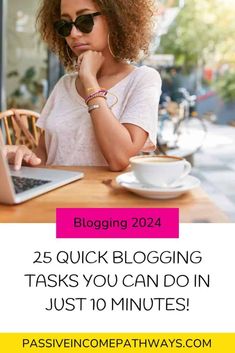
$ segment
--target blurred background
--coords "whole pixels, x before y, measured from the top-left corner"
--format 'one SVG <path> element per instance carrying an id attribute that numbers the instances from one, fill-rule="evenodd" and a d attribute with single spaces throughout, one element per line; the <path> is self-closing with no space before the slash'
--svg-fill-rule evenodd
<path id="1" fill-rule="evenodd" d="M 158 2 L 159 7 L 156 28 L 156 33 L 151 48 L 151 55 L 142 62 L 159 70 L 162 78 L 162 95 L 160 100 L 159 119 L 158 144 L 161 153 L 182 155 L 191 161 L 193 165 L 193 174 L 200 179 L 202 186 L 214 201 L 228 216 L 231 221 L 235 221 L 235 20 L 235 0 L 163 0 Z"/>
<path id="2" fill-rule="evenodd" d="M 152 53 L 145 63 L 155 66 L 159 69 L 162 75 L 163 83 L 163 92 L 169 90 L 170 82 L 172 85 L 171 90 L 175 92 L 180 85 L 184 87 L 192 94 L 196 94 L 198 98 L 198 111 L 202 114 L 206 113 L 210 114 L 214 113 L 214 119 L 217 119 L 217 123 L 235 123 L 235 23 L 234 18 L 235 8 L 235 4 L 234 0 L 167 0 L 163 1 L 158 1 L 159 7 L 158 16 L 158 24 L 156 28 L 156 35 L 151 49 Z"/>

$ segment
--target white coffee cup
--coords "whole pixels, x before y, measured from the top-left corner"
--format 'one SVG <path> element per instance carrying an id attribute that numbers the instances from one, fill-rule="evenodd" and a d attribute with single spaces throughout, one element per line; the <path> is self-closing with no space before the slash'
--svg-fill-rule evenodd
<path id="1" fill-rule="evenodd" d="M 130 161 L 132 169 L 136 178 L 142 183 L 150 185 L 157 187 L 167 187 L 181 180 L 190 173 L 191 169 L 191 164 L 183 158 L 174 156 L 149 156 L 137 156 L 130 158 Z"/>

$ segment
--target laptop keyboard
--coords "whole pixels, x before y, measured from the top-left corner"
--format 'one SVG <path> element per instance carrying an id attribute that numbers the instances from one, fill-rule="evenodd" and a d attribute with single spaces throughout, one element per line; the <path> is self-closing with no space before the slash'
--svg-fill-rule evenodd
<path id="1" fill-rule="evenodd" d="M 13 184 L 15 189 L 15 193 L 17 194 L 22 192 L 45 184 L 51 182 L 47 180 L 34 179 L 32 178 L 19 177 L 15 176 L 11 176 L 12 178 Z"/>

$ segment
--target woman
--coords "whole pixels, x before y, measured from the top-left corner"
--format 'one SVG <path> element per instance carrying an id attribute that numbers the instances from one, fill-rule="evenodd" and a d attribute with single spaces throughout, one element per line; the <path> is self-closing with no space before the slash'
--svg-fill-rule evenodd
<path id="1" fill-rule="evenodd" d="M 47 164 L 52 165 L 90 165 L 107 166 L 114 171 L 121 171 L 128 166 L 130 157 L 137 154 L 141 151 L 151 151 L 155 149 L 158 103 L 161 90 L 161 81 L 158 73 L 154 70 L 145 66 L 137 67 L 129 63 L 137 60 L 141 52 L 147 53 L 153 27 L 154 11 L 154 1 L 150 0 L 52 0 L 48 1 L 44 0 L 40 9 L 37 20 L 42 37 L 47 43 L 50 49 L 57 53 L 64 66 L 69 70 L 73 72 L 62 77 L 56 85 L 49 98 L 37 124 L 46 131 L 40 138 L 39 145 L 34 154 L 24 146 L 9 146 L 6 150 L 9 159 L 14 159 L 15 168 L 19 169 L 23 162 L 29 165 Z"/>

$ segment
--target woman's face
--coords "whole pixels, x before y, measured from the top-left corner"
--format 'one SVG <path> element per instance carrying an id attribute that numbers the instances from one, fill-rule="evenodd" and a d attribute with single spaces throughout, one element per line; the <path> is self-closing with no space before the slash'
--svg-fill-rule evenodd
<path id="1" fill-rule="evenodd" d="M 83 52 L 87 50 L 93 50 L 103 52 L 107 48 L 108 44 L 108 27 L 106 19 L 103 15 L 93 17 L 94 25 L 92 31 L 89 33 L 84 33 L 73 25 L 70 35 L 65 38 L 67 43 L 76 56 L 78 56 Z M 99 11 L 98 6 L 91 0 L 61 0 L 61 19 L 71 21 L 75 21 L 78 16 L 88 14 L 92 14 Z"/>

